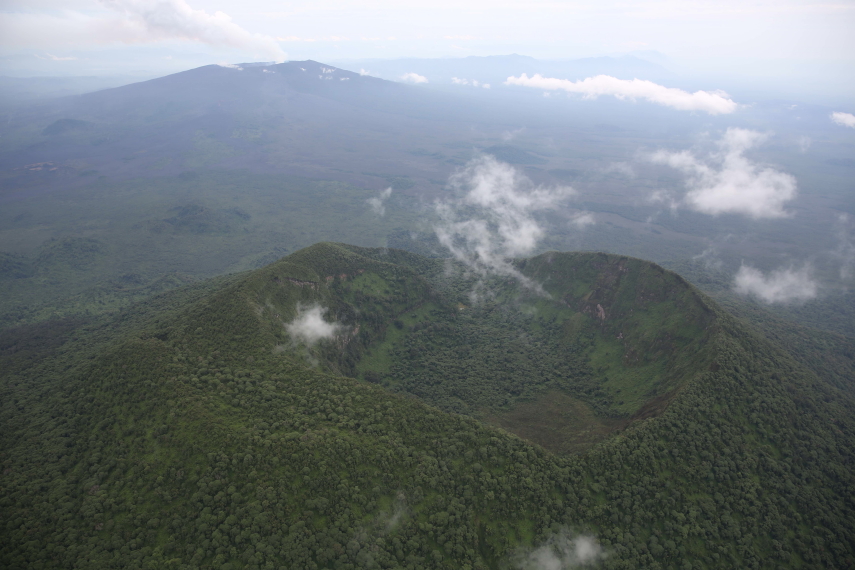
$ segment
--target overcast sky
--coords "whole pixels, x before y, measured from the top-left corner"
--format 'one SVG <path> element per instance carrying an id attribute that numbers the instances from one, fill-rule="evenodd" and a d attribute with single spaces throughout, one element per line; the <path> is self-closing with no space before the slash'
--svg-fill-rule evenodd
<path id="1" fill-rule="evenodd" d="M 285 1 L 237 0 L 0 0 L 0 73 L 11 75 L 159 75 L 208 63 L 310 59 L 325 61 L 346 59 L 488 55 L 518 53 L 546 59 L 564 59 L 634 52 L 658 52 L 672 68 L 781 77 L 796 68 L 835 75 L 855 64 L 855 0 L 748 0 L 682 1 L 438 0 L 379 0 L 360 2 L 337 0 Z"/>

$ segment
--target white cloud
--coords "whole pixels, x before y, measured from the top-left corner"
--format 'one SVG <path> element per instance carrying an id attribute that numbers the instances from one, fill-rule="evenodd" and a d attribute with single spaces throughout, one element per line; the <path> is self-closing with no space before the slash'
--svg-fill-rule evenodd
<path id="1" fill-rule="evenodd" d="M 841 112 L 833 112 L 830 116 L 833 122 L 839 125 L 852 128 L 855 128 L 855 115 L 849 113 Z"/>
<path id="2" fill-rule="evenodd" d="M 374 212 L 374 213 L 381 217 L 385 215 L 385 200 L 391 196 L 392 188 L 389 187 L 380 192 L 379 196 L 370 198 L 366 201 Z"/>
<path id="3" fill-rule="evenodd" d="M 810 267 L 806 265 L 797 270 L 791 267 L 786 269 L 777 269 L 766 275 L 753 267 L 742 265 L 736 275 L 734 281 L 734 289 L 738 294 L 754 296 L 767 303 L 784 303 L 794 301 L 806 301 L 816 297 L 818 286 L 812 276 Z"/>
<path id="4" fill-rule="evenodd" d="M 575 194 L 573 189 L 567 186 L 550 188 L 535 185 L 524 175 L 508 164 L 499 161 L 488 154 L 474 159 L 450 178 L 450 185 L 458 192 L 457 200 L 437 202 L 436 209 L 441 221 L 434 229 L 440 243 L 451 251 L 453 256 L 481 275 L 494 274 L 512 276 L 528 287 L 540 291 L 540 287 L 526 278 L 513 267 L 508 258 L 532 253 L 545 232 L 533 216 L 535 212 L 552 209 L 562 201 Z"/>
<path id="5" fill-rule="evenodd" d="M 661 203 L 668 207 L 672 214 L 675 214 L 680 207 L 681 203 L 670 193 L 660 189 L 652 192 L 648 197 L 648 200 L 653 203 Z M 651 223 L 658 217 L 659 213 L 657 212 L 647 218 L 646 223 Z"/>
<path id="6" fill-rule="evenodd" d="M 624 162 L 612 162 L 604 168 L 604 173 L 616 173 L 620 174 L 629 178 L 634 178 L 636 174 L 634 169 L 630 163 Z"/>
<path id="7" fill-rule="evenodd" d="M 308 307 L 297 306 L 297 316 L 292 322 L 285 325 L 286 330 L 296 342 L 301 342 L 310 346 L 324 339 L 331 339 L 343 329 L 343 325 L 334 322 L 330 323 L 324 320 L 323 316 L 328 309 L 316 304 Z"/>
<path id="8" fill-rule="evenodd" d="M 692 260 L 702 263 L 706 269 L 715 270 L 721 270 L 723 263 L 719 256 L 718 249 L 715 245 L 711 245 L 700 254 L 693 256 Z"/>
<path id="9" fill-rule="evenodd" d="M 414 72 L 409 72 L 401 76 L 400 79 L 406 82 L 417 84 L 429 82 L 427 78 L 418 74 Z"/>
<path id="10" fill-rule="evenodd" d="M 501 139 L 506 142 L 509 142 L 525 131 L 525 127 L 521 127 L 512 131 L 508 130 L 504 131 L 501 136 Z"/>
<path id="11" fill-rule="evenodd" d="M 238 70 L 242 72 L 243 68 L 235 64 L 233 64 L 225 62 L 221 62 L 217 64 L 217 65 L 221 67 Z M 266 71 L 268 70 L 263 70 Z"/>
<path id="12" fill-rule="evenodd" d="M 276 36 L 276 41 L 295 42 L 304 42 L 308 43 L 323 42 L 327 42 L 350 41 L 350 38 L 342 36 L 305 37 L 293 36 Z"/>
<path id="13" fill-rule="evenodd" d="M 216 46 L 227 46 L 249 50 L 278 62 L 286 61 L 287 56 L 273 37 L 251 33 L 232 21 L 231 17 L 219 10 L 212 15 L 202 10 L 196 10 L 190 7 L 185 0 L 100 0 L 101 4 L 122 14 L 122 21 L 118 23 L 120 28 L 112 39 L 129 43 L 140 43 L 154 41 L 175 39 L 196 41 Z"/>
<path id="14" fill-rule="evenodd" d="M 745 151 L 763 141 L 767 136 L 754 131 L 730 127 L 718 143 L 720 151 L 711 154 L 708 162 L 701 161 L 688 151 L 676 152 L 658 151 L 649 158 L 653 162 L 670 166 L 685 173 L 687 192 L 681 203 L 696 211 L 712 215 L 730 213 L 746 215 L 754 219 L 787 217 L 789 213 L 784 208 L 785 203 L 796 197 L 797 183 L 793 176 L 753 162 L 744 156 Z"/>
<path id="15" fill-rule="evenodd" d="M 36 54 L 36 57 L 40 59 L 45 59 L 55 61 L 70 61 L 77 60 L 77 58 L 72 56 L 63 57 L 54 55 L 46 52 L 44 56 Z"/>
<path id="16" fill-rule="evenodd" d="M 451 80 L 453 84 L 463 85 L 467 85 L 475 87 L 480 87 L 485 89 L 489 89 L 491 88 L 490 84 L 481 82 L 477 80 L 471 80 L 464 78 L 452 77 Z"/>
<path id="17" fill-rule="evenodd" d="M 654 103 L 674 108 L 679 110 L 704 111 L 710 114 L 726 114 L 734 112 L 738 106 L 727 94 L 721 91 L 698 91 L 691 93 L 675 88 L 668 88 L 650 81 L 637 79 L 623 80 L 604 75 L 597 76 L 575 81 L 544 77 L 539 74 L 529 77 L 525 73 L 518 77 L 509 77 L 505 83 L 507 85 L 520 85 L 549 91 L 563 90 L 569 93 L 578 93 L 587 98 L 595 98 L 601 95 L 612 95 L 620 99 L 645 99 Z"/>
<path id="18" fill-rule="evenodd" d="M 582 211 L 571 217 L 571 224 L 575 226 L 579 229 L 583 229 L 587 227 L 596 223 L 593 213 Z"/>
<path id="19" fill-rule="evenodd" d="M 596 564 L 604 557 L 604 552 L 595 537 L 586 535 L 574 536 L 565 530 L 549 538 L 544 544 L 528 553 L 518 556 L 514 566 L 520 570 L 568 570 Z"/>

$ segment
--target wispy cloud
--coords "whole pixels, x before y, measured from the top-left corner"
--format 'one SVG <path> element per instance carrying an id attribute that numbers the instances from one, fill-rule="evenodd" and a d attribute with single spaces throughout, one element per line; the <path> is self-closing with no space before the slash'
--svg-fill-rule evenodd
<path id="1" fill-rule="evenodd" d="M 525 131 L 525 127 L 521 127 L 514 130 L 508 130 L 504 131 L 501 135 L 501 139 L 505 142 L 509 142 Z"/>
<path id="2" fill-rule="evenodd" d="M 320 42 L 333 42 L 350 41 L 350 38 L 343 36 L 334 36 L 311 38 L 307 38 L 296 36 L 278 36 L 274 38 L 278 41 L 289 42 L 305 42 L 309 43 Z"/>
<path id="3" fill-rule="evenodd" d="M 381 217 L 385 215 L 385 201 L 392 195 L 392 188 L 388 186 L 385 190 L 381 191 L 379 195 L 368 199 L 367 202 L 376 215 Z"/>
<path id="4" fill-rule="evenodd" d="M 400 78 L 402 81 L 415 84 L 428 83 L 428 79 L 425 77 L 418 74 L 414 72 L 410 72 L 402 75 Z"/>
<path id="5" fill-rule="evenodd" d="M 374 549 L 376 539 L 387 535 L 395 531 L 410 515 L 406 494 L 402 491 L 398 491 L 395 495 L 395 503 L 388 509 L 381 510 L 377 517 L 357 526 L 348 543 L 354 542 L 360 549 L 360 566 L 364 568 L 379 568 L 372 553 Z"/>
<path id="6" fill-rule="evenodd" d="M 723 263 L 719 256 L 718 248 L 714 245 L 710 245 L 701 253 L 692 257 L 692 260 L 702 263 L 705 268 L 709 270 L 721 270 Z"/>
<path id="7" fill-rule="evenodd" d="M 70 61 L 77 60 L 77 58 L 72 56 L 61 57 L 46 52 L 44 56 L 37 54 L 34 55 L 38 58 L 41 59 L 56 61 Z"/>
<path id="8" fill-rule="evenodd" d="M 688 191 L 681 201 L 675 201 L 675 205 L 684 205 L 696 211 L 713 215 L 730 213 L 746 215 L 754 219 L 787 217 L 789 213 L 784 209 L 784 205 L 795 197 L 797 192 L 797 182 L 793 176 L 754 162 L 744 156 L 744 152 L 765 140 L 766 135 L 746 129 L 729 128 L 718 143 L 719 151 L 711 153 L 707 161 L 698 160 L 690 151 L 670 152 L 661 149 L 649 157 L 652 162 L 667 165 L 686 174 L 686 186 Z"/>
<path id="9" fill-rule="evenodd" d="M 586 98 L 596 98 L 602 95 L 612 95 L 619 99 L 644 99 L 657 104 L 680 110 L 703 111 L 713 115 L 733 113 L 739 106 L 722 91 L 707 92 L 701 90 L 691 93 L 675 88 L 669 88 L 650 81 L 637 79 L 623 80 L 604 75 L 600 75 L 577 81 L 543 77 L 539 74 L 529 77 L 525 73 L 519 77 L 510 77 L 506 80 L 505 85 L 519 85 L 549 91 L 561 90 L 582 95 Z"/>
<path id="10" fill-rule="evenodd" d="M 582 229 L 595 224 L 596 222 L 595 218 L 593 214 L 589 212 L 582 211 L 572 216 L 570 223 L 578 229 Z"/>
<path id="11" fill-rule="evenodd" d="M 453 256 L 480 275 L 496 274 L 514 277 L 526 286 L 539 291 L 540 287 L 518 272 L 507 258 L 531 254 L 544 234 L 544 230 L 533 215 L 537 212 L 551 209 L 576 193 L 572 188 L 565 186 L 551 187 L 535 186 L 527 177 L 508 164 L 499 161 L 487 154 L 472 160 L 460 171 L 451 177 L 450 184 L 459 196 L 455 200 L 438 202 L 435 207 L 441 221 L 434 228 L 439 241 Z"/>
<path id="12" fill-rule="evenodd" d="M 831 120 L 837 124 L 846 127 L 855 128 L 855 115 L 849 113 L 841 112 L 833 112 L 830 116 Z"/>
<path id="13" fill-rule="evenodd" d="M 612 162 L 604 168 L 604 172 L 609 173 L 617 173 L 629 178 L 634 178 L 636 174 L 634 169 L 630 163 L 618 161 L 619 162 Z"/>
<path id="14" fill-rule="evenodd" d="M 115 38 L 130 43 L 175 39 L 195 41 L 217 46 L 229 46 L 257 52 L 277 62 L 285 61 L 287 55 L 279 46 L 276 39 L 269 36 L 251 33 L 232 21 L 231 17 L 220 11 L 209 14 L 203 10 L 196 10 L 190 7 L 185 0 L 100 0 L 101 4 L 122 14 L 122 33 Z"/>
<path id="15" fill-rule="evenodd" d="M 452 76 L 451 80 L 453 84 L 464 85 L 475 87 L 479 87 L 487 89 L 491 89 L 491 85 L 488 83 L 483 83 L 477 80 L 471 80 L 463 78 L 453 77 Z"/>
<path id="16" fill-rule="evenodd" d="M 311 346 L 324 339 L 332 339 L 344 328 L 341 324 L 324 320 L 324 315 L 328 310 L 320 305 L 315 304 L 307 307 L 298 305 L 297 310 L 297 316 L 292 322 L 285 325 L 287 331 L 295 342 L 299 342 Z"/>
<path id="17" fill-rule="evenodd" d="M 567 570 L 586 567 L 598 563 L 604 556 L 604 551 L 594 536 L 586 535 L 574 535 L 566 529 L 550 537 L 544 544 L 529 552 L 518 555 L 514 565 L 519 570 Z"/>
<path id="18" fill-rule="evenodd" d="M 742 265 L 736 275 L 734 281 L 734 289 L 737 293 L 756 297 L 767 303 L 782 303 L 804 301 L 817 297 L 818 285 L 812 275 L 812 271 L 809 265 L 804 265 L 801 269 L 787 268 L 777 269 L 765 276 L 760 270 L 746 265 Z"/>

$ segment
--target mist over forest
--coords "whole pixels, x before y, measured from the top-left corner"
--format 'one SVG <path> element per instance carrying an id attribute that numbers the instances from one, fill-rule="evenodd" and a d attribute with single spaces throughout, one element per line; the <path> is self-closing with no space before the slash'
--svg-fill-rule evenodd
<path id="1" fill-rule="evenodd" d="M 125 0 L 105 3 L 62 33 L 108 39 L 121 30 L 125 52 L 80 52 L 38 51 L 30 62 L 25 31 L 36 27 L 21 11 L 0 11 L 0 23 L 22 47 L 0 57 L 0 172 L 0 566 L 12 568 L 360 568 L 550 570 L 577 568 L 854 568 L 855 548 L 855 110 L 847 78 L 819 85 L 804 79 L 847 67 L 836 60 L 814 67 L 793 58 L 791 80 L 772 67 L 754 74 L 710 60 L 693 68 L 685 57 L 639 48 L 586 57 L 519 55 L 434 55 L 382 52 L 392 36 L 346 54 L 344 36 L 309 38 L 250 33 L 229 16 L 169 0 L 156 9 Z M 259 56 L 211 63 L 198 53 L 163 55 L 148 44 L 162 42 L 196 42 L 215 53 Z M 289 42 L 330 58 L 292 58 L 280 47 Z M 485 42 L 480 36 L 450 35 L 455 50 Z M 141 56 L 121 66 L 121 53 Z"/>
<path id="2" fill-rule="evenodd" d="M 105 287 L 131 273 L 140 288 L 177 274 L 196 279 L 260 266 L 258 261 L 323 240 L 406 248 L 447 256 L 436 235 L 459 192 L 454 178 L 489 158 L 512 179 L 493 182 L 499 192 L 530 192 L 533 188 L 551 189 L 568 199 L 532 214 L 540 235 L 524 250 L 497 251 L 507 256 L 553 250 L 606 251 L 649 259 L 672 267 L 692 265 L 690 279 L 715 281 L 716 288 L 769 306 L 782 314 L 818 315 L 810 324 L 842 332 L 847 324 L 823 313 L 832 305 L 850 317 L 853 255 L 852 129 L 835 109 L 800 101 L 738 100 L 708 84 L 695 91 L 683 90 L 678 76 L 659 65 L 631 56 L 556 62 L 518 56 L 357 63 L 352 71 L 312 61 L 203 67 L 157 79 L 100 91 L 25 104 L 8 100 L 2 139 L 4 259 L 29 276 L 11 281 L 3 303 L 3 321 L 13 325 L 24 304 L 33 315 L 46 297 L 55 297 L 50 284 L 50 248 L 84 248 L 97 270 L 72 272 L 63 288 L 66 297 Z M 379 79 L 361 64 L 371 63 L 394 81 Z M 404 68 L 424 82 L 407 80 Z M 33 91 L 45 85 L 32 79 Z"/>

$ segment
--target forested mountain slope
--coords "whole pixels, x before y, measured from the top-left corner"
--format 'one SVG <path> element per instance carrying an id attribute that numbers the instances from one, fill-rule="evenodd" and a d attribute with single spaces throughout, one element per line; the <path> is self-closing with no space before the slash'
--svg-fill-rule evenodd
<path id="1" fill-rule="evenodd" d="M 164 294 L 115 319 L 58 327 L 50 352 L 26 351 L 26 331 L 6 331 L 2 340 L 0 566 L 14 568 L 534 568 L 585 565 L 608 568 L 847 568 L 855 565 L 855 402 L 850 384 L 824 380 L 723 312 L 675 275 L 643 261 L 598 254 L 548 254 L 516 263 L 516 271 L 543 290 L 516 279 L 477 279 L 453 266 L 401 252 L 320 243 L 259 270 Z M 564 447 L 559 441 L 579 426 L 547 437 L 532 426 L 544 397 L 607 427 Z M 543 357 L 564 367 L 547 377 L 539 366 Z M 466 368 L 454 370 L 453 348 Z M 523 439 L 488 423 L 516 430 Z"/>

